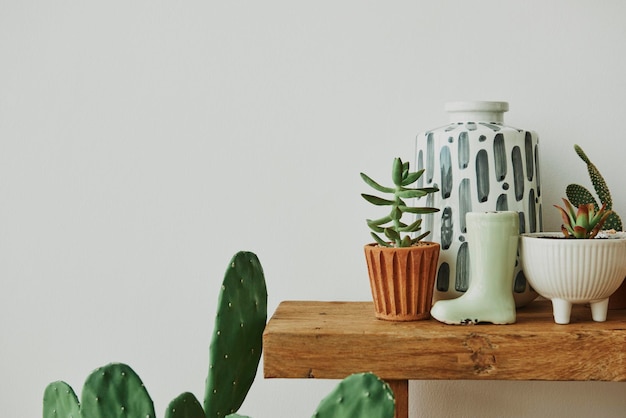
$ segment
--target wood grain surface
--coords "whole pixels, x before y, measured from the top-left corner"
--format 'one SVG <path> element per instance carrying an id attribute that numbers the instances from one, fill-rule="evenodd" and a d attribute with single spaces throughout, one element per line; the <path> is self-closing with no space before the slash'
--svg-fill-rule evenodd
<path id="1" fill-rule="evenodd" d="M 592 322 L 589 307 L 581 305 L 574 306 L 570 325 L 558 325 L 553 322 L 550 301 L 536 301 L 517 311 L 517 323 L 509 325 L 446 325 L 433 320 L 409 322 L 391 322 L 375 319 L 372 302 L 340 302 L 286 301 L 281 303 L 268 323 L 264 336 L 264 374 L 266 378 L 311 378 L 340 379 L 352 373 L 371 371 L 388 380 L 475 379 L 573 381 L 626 381 L 626 310 L 610 310 L 607 321 L 602 323 Z"/>

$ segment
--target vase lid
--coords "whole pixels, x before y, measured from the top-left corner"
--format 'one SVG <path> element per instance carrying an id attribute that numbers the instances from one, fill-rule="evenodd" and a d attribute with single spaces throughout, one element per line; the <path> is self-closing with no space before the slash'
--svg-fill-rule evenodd
<path id="1" fill-rule="evenodd" d="M 470 121 L 477 122 L 503 122 L 503 113 L 509 110 L 508 102 L 498 101 L 456 101 L 445 103 L 445 111 L 449 113 L 450 117 L 450 122 L 466 122 Z"/>

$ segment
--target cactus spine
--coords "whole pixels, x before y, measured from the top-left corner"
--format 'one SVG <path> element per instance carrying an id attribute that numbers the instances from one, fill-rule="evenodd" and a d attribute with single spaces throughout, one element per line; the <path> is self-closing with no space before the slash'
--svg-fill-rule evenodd
<path id="1" fill-rule="evenodd" d="M 580 146 L 574 145 L 575 153 L 586 163 L 588 173 L 593 186 L 599 200 L 599 203 L 587 188 L 578 184 L 571 184 L 566 187 L 566 193 L 567 197 L 572 204 L 577 207 L 581 205 L 593 204 L 597 212 L 604 203 L 606 206 L 606 210 L 612 210 L 613 203 L 610 191 L 603 177 L 597 168 L 590 160 Z M 606 221 L 604 227 L 607 229 L 613 229 L 617 231 L 622 231 L 622 223 L 618 214 L 613 211 Z"/>

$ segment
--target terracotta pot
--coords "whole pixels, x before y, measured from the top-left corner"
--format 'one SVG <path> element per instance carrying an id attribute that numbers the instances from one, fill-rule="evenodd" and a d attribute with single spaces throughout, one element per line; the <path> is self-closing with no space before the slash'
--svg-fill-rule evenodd
<path id="1" fill-rule="evenodd" d="M 367 262 L 376 318 L 394 321 L 409 321 L 429 319 L 440 248 L 440 244 L 433 242 L 423 242 L 419 245 L 403 248 L 394 248 L 382 247 L 375 244 L 369 244 L 364 247 Z"/>

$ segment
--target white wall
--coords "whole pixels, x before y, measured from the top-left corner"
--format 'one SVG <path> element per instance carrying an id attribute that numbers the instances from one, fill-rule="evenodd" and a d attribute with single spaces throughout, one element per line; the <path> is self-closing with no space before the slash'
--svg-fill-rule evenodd
<path id="1" fill-rule="evenodd" d="M 540 135 L 545 206 L 555 203 L 571 180 L 588 184 L 586 170 L 571 148 L 579 142 L 601 169 L 615 193 L 616 210 L 626 213 L 626 195 L 621 192 L 626 81 L 626 3 L 618 1 L 318 1 L 314 2 L 4 1 L 0 2 L 0 416 L 40 417 L 42 391 L 48 382 L 62 378 L 79 390 L 90 370 L 114 360 L 130 363 L 143 379 L 162 418 L 166 404 L 181 391 L 190 390 L 202 400 L 217 291 L 229 258 L 240 248 L 257 252 L 265 268 L 272 310 L 284 299 L 370 300 L 362 247 L 369 235 L 363 219 L 373 214 L 358 194 L 366 189 L 357 174 L 361 171 L 386 179 L 393 156 L 412 158 L 415 133 L 447 122 L 442 105 L 449 100 L 509 100 L 508 124 L 536 130 Z M 499 416 L 623 416 L 626 408 L 625 386 L 615 383 L 474 382 L 412 382 L 412 417 Z M 264 380 L 260 373 L 241 412 L 256 417 L 308 417 L 335 381 Z M 556 211 L 546 210 L 547 227 L 558 225 Z"/>

